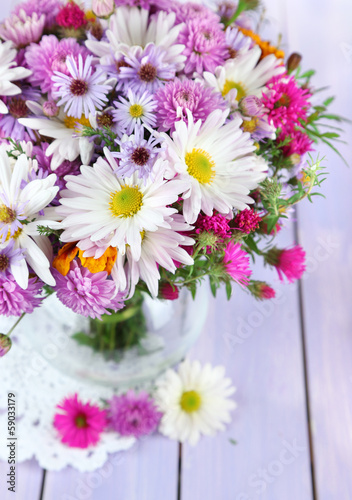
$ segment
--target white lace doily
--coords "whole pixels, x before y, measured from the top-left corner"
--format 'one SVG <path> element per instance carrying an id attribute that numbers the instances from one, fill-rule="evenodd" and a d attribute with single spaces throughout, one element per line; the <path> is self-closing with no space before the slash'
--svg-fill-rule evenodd
<path id="1" fill-rule="evenodd" d="M 54 368 L 33 349 L 26 338 L 25 331 L 26 327 L 25 321 L 20 323 L 12 335 L 13 345 L 9 353 L 0 359 L 0 460 L 7 460 L 8 451 L 7 444 L 7 413 L 8 393 L 14 393 L 16 402 L 16 417 L 17 461 L 21 462 L 36 457 L 41 467 L 50 470 L 59 470 L 67 466 L 71 466 L 81 471 L 91 471 L 102 467 L 108 459 L 108 454 L 128 449 L 134 444 L 135 438 L 123 438 L 112 432 L 104 432 L 99 443 L 95 446 L 83 450 L 66 446 L 61 443 L 55 429 L 52 424 L 56 405 L 61 402 L 63 398 L 76 392 L 83 401 L 89 400 L 93 402 L 99 403 L 101 399 L 109 399 L 113 394 L 113 389 L 79 381 L 65 376 Z M 1 317 L 1 331 L 6 333 L 13 323 L 13 319 L 5 319 Z"/>

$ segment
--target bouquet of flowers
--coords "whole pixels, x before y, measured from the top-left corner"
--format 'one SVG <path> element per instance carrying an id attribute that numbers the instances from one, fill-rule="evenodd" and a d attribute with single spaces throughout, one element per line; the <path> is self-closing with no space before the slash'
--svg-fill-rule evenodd
<path id="1" fill-rule="evenodd" d="M 163 299 L 177 299 L 180 287 L 187 287 L 195 296 L 198 284 L 207 276 L 213 293 L 224 283 L 229 298 L 236 283 L 259 299 L 271 299 L 276 293 L 268 283 L 252 276 L 251 262 L 257 255 L 278 272 L 279 280 L 291 282 L 300 278 L 305 268 L 305 253 L 299 245 L 279 249 L 274 241 L 296 203 L 313 194 L 324 178 L 320 161 L 307 156 L 319 139 L 329 144 L 339 134 L 324 130 L 324 120 L 340 120 L 326 111 L 333 98 L 314 105 L 313 71 L 301 73 L 299 53 L 286 58 L 283 50 L 260 38 L 255 29 L 257 1 L 221 2 L 211 9 L 199 3 L 164 0 L 92 0 L 92 10 L 87 11 L 79 1 L 29 0 L 17 6 L 0 28 L 0 303 L 0 314 L 18 316 L 32 312 L 53 291 L 62 303 L 76 312 L 98 322 L 117 311 L 139 303 L 142 291 Z M 195 394 L 189 394 L 184 408 L 200 406 Z M 9 337 L 2 335 L 2 354 L 10 348 Z"/>

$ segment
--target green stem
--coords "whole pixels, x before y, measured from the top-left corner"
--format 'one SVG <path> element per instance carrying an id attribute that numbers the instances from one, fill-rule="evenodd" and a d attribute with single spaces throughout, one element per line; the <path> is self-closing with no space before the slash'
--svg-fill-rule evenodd
<path id="1" fill-rule="evenodd" d="M 8 338 L 20 322 L 25 315 L 27 313 L 23 313 L 15 323 L 10 329 L 6 335 Z"/>

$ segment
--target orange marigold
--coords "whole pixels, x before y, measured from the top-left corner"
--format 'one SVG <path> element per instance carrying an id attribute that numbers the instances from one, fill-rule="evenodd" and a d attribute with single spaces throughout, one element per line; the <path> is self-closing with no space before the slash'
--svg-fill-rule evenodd
<path id="1" fill-rule="evenodd" d="M 279 59 L 283 59 L 285 55 L 284 51 L 281 50 L 276 47 L 271 45 L 268 41 L 263 41 L 259 35 L 248 29 L 237 26 L 237 27 L 244 35 L 249 37 L 261 48 L 262 52 L 261 59 L 262 59 L 271 54 L 273 54 Z"/>

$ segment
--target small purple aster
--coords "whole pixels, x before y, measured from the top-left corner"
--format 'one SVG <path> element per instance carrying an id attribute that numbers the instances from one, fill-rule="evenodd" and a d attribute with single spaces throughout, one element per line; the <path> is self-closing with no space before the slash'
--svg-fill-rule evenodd
<path id="1" fill-rule="evenodd" d="M 195 121 L 201 119 L 203 122 L 213 110 L 220 109 L 224 109 L 226 105 L 220 93 L 214 92 L 212 89 L 204 87 L 202 83 L 191 80 L 183 80 L 176 79 L 172 82 L 170 82 L 165 86 L 157 91 L 155 95 L 155 99 L 157 103 L 157 119 L 160 132 L 161 131 L 175 130 L 175 123 L 181 119 L 187 121 L 187 114 L 186 109 L 190 110 Z M 182 114 L 180 115 L 179 108 L 181 108 Z"/>
<path id="2" fill-rule="evenodd" d="M 104 271 L 93 274 L 86 268 L 80 266 L 76 261 L 72 261 L 67 275 L 63 276 L 57 271 L 53 269 L 53 274 L 56 280 L 56 288 L 57 296 L 62 303 L 77 313 L 86 317 L 97 318 L 101 319 L 101 314 L 111 314 L 108 309 L 115 311 L 121 309 L 124 305 L 123 301 L 124 293 L 116 293 L 116 287 L 113 280 L 107 279 L 107 272 Z"/>
<path id="3" fill-rule="evenodd" d="M 227 29 L 225 33 L 228 52 L 228 57 L 234 59 L 240 54 L 247 52 L 251 48 L 252 44 L 252 40 L 235 27 Z"/>
<path id="4" fill-rule="evenodd" d="M 66 38 L 59 41 L 55 35 L 44 35 L 39 44 L 32 44 L 26 49 L 25 58 L 28 67 L 33 72 L 29 79 L 32 84 L 39 87 L 43 93 L 51 93 L 53 84 L 51 79 L 56 70 L 67 75 L 70 74 L 66 64 L 67 56 L 73 56 L 77 63 L 79 54 L 84 60 L 89 53 L 85 47 L 78 44 L 76 40 L 72 38 Z"/>
<path id="5" fill-rule="evenodd" d="M 12 275 L 9 275 L 5 277 L 0 274 L 0 315 L 11 316 L 20 316 L 24 313 L 32 313 L 35 308 L 40 306 L 43 298 L 38 296 L 41 292 L 43 283 L 35 278 L 30 278 L 29 280 L 27 289 L 22 289 L 17 283 Z"/>
<path id="6" fill-rule="evenodd" d="M 55 71 L 52 80 L 54 82 L 53 89 L 53 94 L 54 98 L 59 99 L 58 106 L 65 104 L 64 110 L 68 116 L 72 116 L 80 119 L 83 113 L 87 118 L 90 113 L 95 116 L 97 108 L 99 111 L 108 100 L 107 95 L 112 87 L 105 83 L 107 78 L 105 73 L 99 68 L 93 73 L 93 69 L 92 64 L 93 56 L 88 56 L 84 63 L 81 55 L 78 55 L 78 65 L 73 56 L 68 56 L 66 62 L 70 75 Z"/>
<path id="7" fill-rule="evenodd" d="M 135 93 L 129 88 L 127 94 L 128 100 L 121 96 L 119 98 L 119 102 L 115 100 L 114 104 L 117 109 L 112 112 L 115 120 L 118 124 L 120 129 L 130 135 L 136 127 L 144 124 L 150 127 L 155 127 L 156 123 L 155 111 L 156 103 L 152 95 L 147 91 L 142 94 Z"/>
<path id="8" fill-rule="evenodd" d="M 184 72 L 188 75 L 192 75 L 194 71 L 201 74 L 205 71 L 213 72 L 217 66 L 222 65 L 228 57 L 228 53 L 225 34 L 221 24 L 208 19 L 191 19 L 185 26 L 178 36 L 178 43 L 185 45 L 183 53 L 186 57 Z"/>
<path id="9" fill-rule="evenodd" d="M 157 428 L 162 415 L 158 410 L 154 402 L 147 393 L 143 391 L 138 394 L 131 390 L 124 395 L 118 396 L 113 396 L 109 403 L 107 414 L 108 422 L 111 428 L 122 436 L 133 436 L 137 438 L 150 434 Z"/>
<path id="10" fill-rule="evenodd" d="M 14 240 L 11 240 L 5 248 L 0 249 L 0 275 L 5 276 L 9 273 L 12 266 L 14 266 L 24 258 L 24 251 L 20 248 L 14 248 Z"/>
<path id="11" fill-rule="evenodd" d="M 176 65 L 168 63 L 165 58 L 167 56 L 167 52 L 159 46 L 155 46 L 153 43 L 149 43 L 144 50 L 140 47 L 130 51 L 128 55 L 124 59 L 127 66 L 121 66 L 119 70 L 119 77 L 125 84 L 126 91 L 129 87 L 132 91 L 142 93 L 146 91 L 153 93 L 167 81 L 173 79 L 176 73 Z"/>
<path id="12" fill-rule="evenodd" d="M 134 135 L 129 137 L 128 140 L 119 142 L 120 152 L 113 152 L 112 154 L 115 158 L 119 158 L 119 166 L 114 173 L 119 177 L 130 177 L 134 172 L 138 171 L 138 176 L 146 181 L 152 171 L 154 165 L 161 150 L 159 146 L 161 141 L 152 136 L 150 136 L 148 140 L 144 139 L 144 128 L 139 126 L 136 130 Z"/>
<path id="13" fill-rule="evenodd" d="M 5 192 L 0 192 L 0 242 L 4 244 L 10 232 L 10 236 L 14 236 L 17 230 L 22 229 L 22 223 L 19 221 L 27 219 L 24 213 L 25 203 L 18 201 L 11 203 L 8 198 Z"/>

